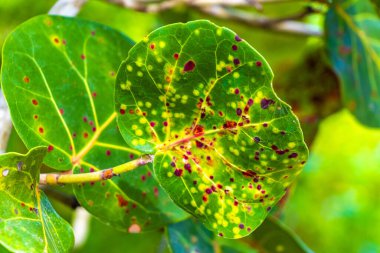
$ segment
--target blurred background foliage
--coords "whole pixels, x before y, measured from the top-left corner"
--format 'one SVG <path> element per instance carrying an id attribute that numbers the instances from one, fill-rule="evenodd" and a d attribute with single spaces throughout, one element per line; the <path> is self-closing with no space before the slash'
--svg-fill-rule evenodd
<path id="1" fill-rule="evenodd" d="M 208 19 L 220 25 L 228 27 L 236 32 L 253 46 L 267 59 L 275 74 L 274 87 L 279 96 L 292 106 L 300 120 L 306 139 L 311 151 L 311 157 L 295 185 L 290 191 L 286 200 L 282 201 L 274 215 L 280 218 L 285 225 L 295 231 L 298 236 L 312 251 L 333 253 L 352 252 L 368 253 L 380 252 L 380 130 L 364 126 L 343 106 L 338 78 L 328 63 L 324 36 L 307 36 L 284 33 L 264 28 L 259 28 L 231 19 L 220 19 L 193 8 L 183 6 L 157 13 L 145 13 L 123 8 L 103 1 L 90 0 L 82 7 L 78 17 L 99 22 L 110 26 L 123 32 L 137 42 L 152 30 L 166 24 L 197 19 Z M 75 252 L 120 252 L 120 248 L 127 252 L 169 252 L 162 231 L 140 235 L 128 235 L 118 232 L 94 219 L 90 219 L 87 237 L 83 244 L 75 249 Z M 47 13 L 56 1 L 1 0 L 0 9 L 0 45 L 2 45 L 8 33 L 25 20 L 37 15 Z M 254 15 L 276 18 L 286 17 L 302 12 L 308 7 L 312 7 L 315 13 L 307 16 L 302 20 L 323 30 L 324 16 L 327 9 L 317 1 L 284 1 L 284 3 L 268 4 L 263 5 L 263 11 L 249 10 Z M 70 199 L 70 188 L 56 187 L 48 191 L 57 210 L 66 220 L 73 221 L 75 214 L 72 208 L 62 204 L 62 199 L 76 207 L 75 200 Z M 275 233 L 267 220 L 253 235 L 260 243 L 281 241 L 282 234 Z M 7 150 L 25 153 L 26 149 L 15 132 L 12 133 Z M 283 245 L 269 249 L 264 246 L 258 252 L 299 252 L 290 250 Z M 243 243 L 253 244 L 248 237 Z M 380 6 L 379 0 L 372 0 L 375 5 Z M 380 40 L 380 34 L 374 34 L 375 39 Z M 301 252 L 309 251 L 305 248 Z M 261 238 L 262 234 L 268 237 Z"/>

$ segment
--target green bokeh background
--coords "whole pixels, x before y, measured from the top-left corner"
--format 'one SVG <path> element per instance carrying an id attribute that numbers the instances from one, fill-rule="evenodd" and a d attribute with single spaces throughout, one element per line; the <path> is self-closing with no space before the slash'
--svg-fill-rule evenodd
<path id="1" fill-rule="evenodd" d="M 309 37 L 277 33 L 263 29 L 256 29 L 234 21 L 217 19 L 200 13 L 190 8 L 178 8 L 158 14 L 147 14 L 124 9 L 101 1 L 89 0 L 80 13 L 79 17 L 104 23 L 125 33 L 136 41 L 141 40 L 147 33 L 165 24 L 202 18 L 209 19 L 219 25 L 226 26 L 235 31 L 257 49 L 267 59 L 275 74 L 274 87 L 280 97 L 291 105 L 301 121 L 305 136 L 311 151 L 311 157 L 305 169 L 292 189 L 286 202 L 279 207 L 279 216 L 314 252 L 345 253 L 353 252 L 366 253 L 380 252 L 380 130 L 369 129 L 359 124 L 349 112 L 341 108 L 339 93 L 339 85 L 337 79 L 328 66 L 323 49 L 324 43 L 323 38 Z M 162 232 L 140 235 L 128 235 L 117 232 L 93 219 L 90 223 L 88 241 L 74 252 L 120 252 L 120 248 L 125 252 L 166 252 L 162 239 Z M 7 35 L 18 25 L 33 16 L 47 13 L 55 1 L 1 0 L 0 5 L 0 46 Z M 265 6 L 263 14 L 276 17 L 296 13 L 304 8 L 303 2 L 291 1 L 290 3 Z M 25 148 L 15 133 L 11 134 L 8 150 L 13 151 L 24 152 Z M 71 209 L 62 206 L 59 202 L 53 201 L 61 215 L 68 220 L 72 219 Z M 321 24 L 323 15 L 314 15 L 307 20 L 316 24 Z"/>

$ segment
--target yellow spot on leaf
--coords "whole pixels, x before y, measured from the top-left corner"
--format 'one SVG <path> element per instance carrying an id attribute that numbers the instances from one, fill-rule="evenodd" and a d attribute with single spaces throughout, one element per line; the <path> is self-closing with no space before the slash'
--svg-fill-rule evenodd
<path id="1" fill-rule="evenodd" d="M 238 72 L 234 72 L 233 75 L 234 78 L 237 79 L 241 76 L 240 75 Z"/>
<path id="2" fill-rule="evenodd" d="M 166 46 L 166 42 L 162 41 L 159 42 L 159 47 L 162 48 L 164 48 Z"/>

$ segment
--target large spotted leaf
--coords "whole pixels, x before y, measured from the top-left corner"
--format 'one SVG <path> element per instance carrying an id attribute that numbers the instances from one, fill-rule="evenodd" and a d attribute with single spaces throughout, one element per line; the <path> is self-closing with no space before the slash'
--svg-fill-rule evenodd
<path id="1" fill-rule="evenodd" d="M 332 5 L 327 14 L 325 23 L 328 54 L 333 67 L 340 79 L 344 105 L 356 116 L 361 123 L 371 127 L 380 127 L 380 43 L 379 39 L 380 29 L 380 19 L 373 4 L 368 0 L 336 0 Z"/>
<path id="2" fill-rule="evenodd" d="M 132 43 L 127 37 L 105 26 L 83 20 L 49 16 L 41 16 L 32 19 L 23 24 L 8 37 L 3 50 L 2 82 L 4 93 L 9 105 L 15 128 L 28 148 L 38 145 L 45 145 L 49 147 L 45 163 L 56 170 L 72 170 L 77 173 L 109 168 L 137 158 L 142 152 L 127 147 L 117 128 L 113 103 L 114 83 L 120 62 L 126 57 Z M 169 222 L 184 218 L 185 214 L 171 201 L 152 176 L 151 168 L 145 166 L 136 171 L 124 174 L 116 178 L 98 183 L 75 186 L 75 193 L 82 206 L 103 221 L 123 230 L 137 232 L 157 228 Z"/>
<path id="3" fill-rule="evenodd" d="M 0 156 L 0 244 L 12 252 L 69 252 L 72 247 L 74 242 L 74 238 L 72 230 L 69 224 L 57 214 L 42 191 L 39 190 L 38 185 L 40 168 L 43 159 L 46 153 L 46 147 L 39 147 L 31 150 L 27 155 L 22 155 L 15 153 L 10 153 Z"/>
<path id="4" fill-rule="evenodd" d="M 127 143 L 143 152 L 155 154 L 154 170 L 161 184 L 175 202 L 184 209 L 201 220 L 207 227 L 222 236 L 230 238 L 239 238 L 252 232 L 265 218 L 270 210 L 284 194 L 286 189 L 300 172 L 308 156 L 299 124 L 289 107 L 276 96 L 271 85 L 273 75 L 269 66 L 262 56 L 237 35 L 228 29 L 219 27 L 207 21 L 196 21 L 185 24 L 175 24 L 163 27 L 153 32 L 130 50 L 128 57 L 119 70 L 116 91 L 116 108 L 119 112 L 118 123 L 122 134 Z"/>

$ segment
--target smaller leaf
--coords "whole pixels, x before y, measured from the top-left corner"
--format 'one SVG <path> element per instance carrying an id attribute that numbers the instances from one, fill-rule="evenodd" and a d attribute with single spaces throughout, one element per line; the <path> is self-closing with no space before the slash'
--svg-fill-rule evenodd
<path id="1" fill-rule="evenodd" d="M 74 250 L 74 253 L 104 252 L 111 253 L 127 252 L 140 253 L 161 252 L 159 253 L 169 252 L 167 251 L 163 251 L 165 245 L 162 241 L 163 237 L 163 231 L 155 231 L 149 232 L 142 234 L 128 234 L 115 230 L 114 227 L 107 226 L 101 222 L 97 219 L 92 218 L 90 221 L 89 228 L 90 229 L 85 243 L 81 247 Z M 124 251 L 122 249 L 128 249 Z"/>
<path id="2" fill-rule="evenodd" d="M 196 252 L 200 252 L 204 253 L 209 252 L 213 252 L 213 245 L 212 245 L 214 237 L 213 233 L 208 230 L 200 223 L 191 219 L 181 222 L 169 225 L 167 233 L 168 241 L 169 245 L 173 252 L 177 253 Z"/>
<path id="3" fill-rule="evenodd" d="M 38 187 L 40 167 L 45 156 L 47 149 L 43 147 L 38 147 L 31 150 L 27 155 L 23 155 L 15 153 L 9 153 L 0 156 L 0 244 L 11 251 L 24 252 L 67 252 L 72 248 L 74 240 L 72 229 L 68 223 L 58 215 L 52 207 L 46 196 Z"/>
<path id="4" fill-rule="evenodd" d="M 182 222 L 174 224 L 168 226 L 167 239 L 169 245 L 173 252 L 177 253 L 198 252 L 206 253 L 210 252 L 231 253 L 257 253 L 254 249 L 247 244 L 242 242 L 242 240 L 236 240 L 226 239 L 216 240 L 215 235 L 207 229 L 204 225 L 197 221 L 191 220 L 193 219 L 189 219 Z"/>
<path id="5" fill-rule="evenodd" d="M 245 240 L 250 243 L 255 248 L 259 249 L 261 253 L 270 253 L 274 252 L 291 253 L 312 253 L 313 251 L 309 249 L 299 237 L 279 220 L 273 217 L 270 217 L 264 221 L 262 225 Z"/>

